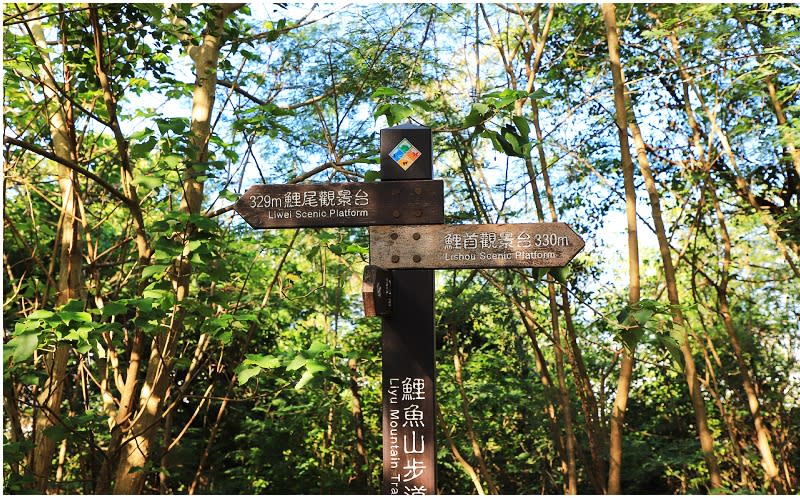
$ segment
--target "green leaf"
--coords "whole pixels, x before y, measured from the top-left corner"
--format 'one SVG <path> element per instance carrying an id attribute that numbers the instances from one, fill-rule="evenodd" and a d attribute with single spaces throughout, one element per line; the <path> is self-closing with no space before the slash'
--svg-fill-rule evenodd
<path id="1" fill-rule="evenodd" d="M 485 97 L 495 97 L 496 99 L 492 104 L 497 108 L 504 108 L 514 103 L 518 100 L 528 96 L 527 92 L 520 90 L 506 89 L 498 93 L 487 94 Z"/>
<path id="2" fill-rule="evenodd" d="M 322 353 L 330 350 L 328 344 L 324 342 L 319 340 L 315 340 L 310 346 L 307 351 L 308 355 L 317 356 Z"/>
<path id="3" fill-rule="evenodd" d="M 240 197 L 238 194 L 232 191 L 227 189 L 223 189 L 219 194 L 220 198 L 227 200 L 231 202 L 236 202 Z"/>
<path id="4" fill-rule="evenodd" d="M 300 379 L 295 386 L 295 390 L 300 390 L 314 378 L 314 373 L 306 369 Z"/>
<path id="5" fill-rule="evenodd" d="M 79 341 L 84 342 L 88 341 L 89 334 L 93 329 L 92 327 L 88 327 L 84 326 L 76 329 L 71 329 L 67 335 L 63 337 L 64 340 L 73 341 Z"/>
<path id="6" fill-rule="evenodd" d="M 105 317 L 123 314 L 127 312 L 127 307 L 119 302 L 107 302 L 102 309 L 102 316 Z"/>
<path id="7" fill-rule="evenodd" d="M 673 362 L 678 369 L 683 370 L 684 366 L 684 359 L 678 341 L 668 335 L 658 335 L 656 338 L 657 342 L 667 350 Z"/>
<path id="8" fill-rule="evenodd" d="M 373 113 L 373 118 L 377 118 L 382 115 L 387 115 L 387 120 L 388 118 L 388 113 L 391 107 L 391 105 L 387 103 L 382 104 L 378 105 Z"/>
<path id="9" fill-rule="evenodd" d="M 568 267 L 562 267 L 558 268 L 552 268 L 547 272 L 556 279 L 559 283 L 566 284 L 570 272 Z"/>
<path id="10" fill-rule="evenodd" d="M 187 249 L 191 252 L 197 251 L 200 247 L 204 245 L 204 241 L 198 240 L 192 240 L 187 243 Z"/>
<path id="11" fill-rule="evenodd" d="M 41 328 L 42 322 L 38 320 L 25 320 L 16 323 L 14 330 L 15 335 L 22 335 L 27 333 L 36 332 Z"/>
<path id="12" fill-rule="evenodd" d="M 527 120 L 522 116 L 516 116 L 516 115 L 512 117 L 513 122 L 520 134 L 521 141 L 524 143 L 528 143 L 528 139 L 530 132 L 530 128 Z"/>
<path id="13" fill-rule="evenodd" d="M 390 126 L 397 124 L 404 120 L 413 114 L 413 109 L 407 106 L 399 104 L 392 104 L 390 107 L 389 114 L 387 114 L 387 120 Z"/>
<path id="14" fill-rule="evenodd" d="M 538 89 L 528 94 L 528 97 L 532 99 L 540 99 L 545 98 L 549 96 L 549 93 L 542 89 Z"/>
<path id="15" fill-rule="evenodd" d="M 166 156 L 161 159 L 166 165 L 169 169 L 176 169 L 181 163 L 183 159 L 182 157 L 177 155 L 172 154 Z"/>
<path id="16" fill-rule="evenodd" d="M 508 141 L 504 135 L 499 132 L 490 132 L 493 145 L 496 150 L 505 154 L 512 157 L 517 157 L 519 154 L 512 144 Z"/>
<path id="17" fill-rule="evenodd" d="M 23 362 L 32 356 L 38 345 L 38 334 L 26 334 L 24 335 L 16 336 L 7 343 L 5 347 L 12 351 L 12 357 L 15 363 Z"/>
<path id="18" fill-rule="evenodd" d="M 144 268 L 142 272 L 142 278 L 147 278 L 156 274 L 162 273 L 170 266 L 168 265 L 156 264 L 158 265 L 151 265 Z"/>
<path id="19" fill-rule="evenodd" d="M 372 98 L 391 97 L 399 94 L 400 92 L 395 89 L 387 87 L 380 87 L 372 93 Z"/>
<path id="20" fill-rule="evenodd" d="M 243 385 L 253 377 L 257 375 L 261 372 L 261 368 L 258 366 L 252 366 L 244 368 L 240 369 L 237 369 L 238 385 Z"/>
<path id="21" fill-rule="evenodd" d="M 43 319 L 51 318 L 55 314 L 51 311 L 45 310 L 36 310 L 27 317 L 28 320 Z"/>
<path id="22" fill-rule="evenodd" d="M 373 182 L 380 179 L 380 171 L 369 170 L 365 172 L 364 176 L 364 180 L 367 182 Z"/>
<path id="23" fill-rule="evenodd" d="M 639 325 L 644 326 L 650 318 L 654 315 L 654 311 L 650 309 L 641 309 L 634 312 L 633 315 L 634 318 Z"/>
<path id="24" fill-rule="evenodd" d="M 133 183 L 141 186 L 147 189 L 152 190 L 163 185 L 164 183 L 163 179 L 161 178 L 146 176 L 139 176 L 133 180 Z"/>
<path id="25" fill-rule="evenodd" d="M 413 107 L 421 111 L 431 112 L 435 110 L 432 104 L 425 100 L 415 100 L 410 103 Z"/>
<path id="26" fill-rule="evenodd" d="M 92 317 L 90 313 L 81 311 L 80 312 L 72 311 L 61 311 L 57 314 L 64 324 L 68 324 L 71 322 L 88 323 L 92 322 Z"/>
<path id="27" fill-rule="evenodd" d="M 315 373 L 328 370 L 328 367 L 314 360 L 308 360 L 306 363 L 306 369 L 312 373 Z"/>
<path id="28" fill-rule="evenodd" d="M 280 360 L 274 356 L 268 355 L 264 355 L 248 354 L 244 363 L 256 365 L 264 369 L 272 369 L 276 368 L 280 366 Z"/>
<path id="29" fill-rule="evenodd" d="M 293 358 L 293 360 L 287 365 L 286 370 L 291 371 L 297 370 L 305 366 L 308 360 L 301 355 L 298 355 Z"/>
<path id="30" fill-rule="evenodd" d="M 644 331 L 643 327 L 635 326 L 637 327 L 629 327 L 624 329 L 619 333 L 619 337 L 627 349 L 632 353 L 635 351 L 636 347 L 643 337 Z"/>
<path id="31" fill-rule="evenodd" d="M 83 311 L 85 307 L 85 302 L 81 300 L 71 299 L 60 309 L 63 311 Z"/>
<path id="32" fill-rule="evenodd" d="M 491 110 L 489 106 L 485 104 L 481 103 L 474 103 L 469 113 L 466 117 L 464 121 L 464 125 L 468 127 L 476 126 L 486 120 L 490 115 Z"/>
<path id="33" fill-rule="evenodd" d="M 55 442 L 59 442 L 65 439 L 69 436 L 70 431 L 61 424 L 57 424 L 44 429 L 44 435 Z"/>

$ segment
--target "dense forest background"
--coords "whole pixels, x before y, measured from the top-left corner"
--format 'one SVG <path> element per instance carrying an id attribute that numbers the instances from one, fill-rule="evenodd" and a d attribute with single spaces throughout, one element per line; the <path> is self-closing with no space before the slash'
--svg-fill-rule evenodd
<path id="1" fill-rule="evenodd" d="M 381 468 L 380 319 L 363 317 L 359 280 L 368 258 L 367 229 L 252 230 L 230 207 L 250 184 L 376 180 L 379 128 L 410 121 L 433 128 L 435 176 L 445 180 L 447 223 L 567 221 L 588 245 L 566 269 L 437 271 L 436 288 L 438 489 L 440 493 L 797 493 L 800 462 L 800 125 L 800 7 L 774 4 L 373 4 L 369 5 L 7 4 L 3 4 L 3 493 L 378 493 Z"/>

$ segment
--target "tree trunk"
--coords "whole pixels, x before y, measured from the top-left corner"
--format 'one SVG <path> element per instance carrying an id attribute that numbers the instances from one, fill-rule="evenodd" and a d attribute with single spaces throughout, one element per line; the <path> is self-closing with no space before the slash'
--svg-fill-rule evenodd
<path id="1" fill-rule="evenodd" d="M 61 405 L 66 374 L 66 368 L 70 349 L 69 345 L 57 345 L 55 351 L 44 354 L 44 369 L 48 375 L 38 394 L 35 415 L 34 446 L 30 464 L 35 480 L 35 489 L 42 494 L 48 490 L 56 442 L 44 433 L 55 425 L 60 417 Z M 58 257 L 59 272 L 57 281 L 58 287 L 56 305 L 62 305 L 73 299 L 84 299 L 82 265 L 82 226 L 78 215 L 79 205 L 78 185 L 75 172 L 63 165 L 58 165 L 58 180 L 62 198 L 61 213 L 58 235 L 60 239 Z M 52 66 L 49 59 L 46 39 L 40 21 L 34 20 L 27 23 L 34 41 L 44 61 L 40 69 L 40 75 L 46 100 L 52 102 L 47 108 L 50 133 L 55 156 L 72 161 L 78 161 L 65 109 L 70 104 L 62 102 L 59 96 Z M 32 13 L 35 18 L 37 10 Z"/>
<path id="2" fill-rule="evenodd" d="M 179 304 L 188 297 L 191 272 L 189 248 L 186 244 L 180 260 L 175 266 L 176 273 L 173 280 L 177 302 L 172 325 L 154 338 L 144 383 L 141 390 L 138 411 L 127 443 L 122 449 L 122 455 L 116 471 L 115 494 L 138 494 L 142 492 L 146 475 L 143 469 L 150 455 L 160 421 L 177 342 L 183 330 L 183 312 Z M 226 17 L 241 6 L 240 3 L 213 7 L 216 11 L 203 37 L 203 45 L 191 47 L 189 51 L 195 65 L 196 80 L 192 106 L 191 135 L 192 154 L 184 171 L 183 196 L 181 203 L 181 211 L 188 214 L 200 214 L 204 182 L 197 178 L 203 175 L 202 165 L 208 158 L 208 143 L 211 131 L 211 117 L 215 99 L 217 62 L 219 57 L 221 36 Z M 187 242 L 193 231 L 190 226 L 186 231 Z"/>
<path id="3" fill-rule="evenodd" d="M 471 443 L 472 450 L 484 479 L 485 479 L 490 494 L 501 494 L 498 489 L 487 466 L 475 432 L 472 418 L 470 412 L 470 407 L 463 381 L 462 360 L 459 343 L 457 336 L 457 332 L 451 328 L 448 333 L 452 349 L 452 353 L 455 371 L 455 380 L 461 401 L 462 409 L 466 431 Z"/>
<path id="4" fill-rule="evenodd" d="M 436 406 L 436 413 L 439 425 L 445 436 L 451 449 L 451 451 L 458 462 L 470 478 L 479 496 L 486 494 L 483 488 L 478 475 L 473 466 L 466 461 L 458 449 L 447 426 L 439 406 Z"/>
<path id="5" fill-rule="evenodd" d="M 558 317 L 559 315 L 555 298 L 555 286 L 552 276 L 548 276 L 548 290 L 554 346 L 554 352 L 558 379 L 559 397 L 566 436 L 566 449 L 568 460 L 567 482 L 565 484 L 565 494 L 577 495 L 577 471 L 575 454 L 576 450 L 570 399 L 565 377 L 563 357 L 563 350 Z"/>
<path id="6" fill-rule="evenodd" d="M 748 407 L 753 418 L 757 439 L 757 445 L 761 458 L 761 464 L 765 471 L 768 486 L 776 479 L 776 488 L 781 492 L 782 481 L 779 476 L 779 470 L 774 460 L 769 442 L 770 438 L 762 416 L 754 382 L 743 356 L 741 347 L 728 305 L 727 290 L 732 245 L 725 220 L 716 192 L 716 185 L 709 171 L 707 171 L 708 192 L 710 193 L 723 243 L 723 258 L 720 282 L 717 288 L 719 306 L 723 324 L 729 336 L 748 400 Z M 690 78 L 681 61 L 680 46 L 677 38 L 673 32 L 670 36 L 671 45 L 675 54 L 683 84 L 684 106 L 692 132 L 693 142 L 698 160 L 702 160 L 705 156 L 700 139 L 700 129 L 689 101 L 689 84 Z M 771 79 L 766 79 L 770 97 L 780 124 L 785 124 L 785 117 Z M 797 168 L 800 156 L 792 145 L 789 150 Z M 726 139 L 723 145 L 731 160 L 735 161 Z M 787 261 L 791 264 L 791 259 L 786 255 Z M 705 168 L 710 171 L 710 162 Z M 714 119 L 714 128 L 718 128 Z M 769 224 L 765 223 L 769 229 Z"/>
<path id="7" fill-rule="evenodd" d="M 589 445 L 591 465 L 587 470 L 595 492 L 599 494 L 606 494 L 606 484 L 603 477 L 605 473 L 605 463 L 602 453 L 602 430 L 599 424 L 598 417 L 597 403 L 580 349 L 578 345 L 570 307 L 568 290 L 565 284 L 560 284 L 562 307 L 566 328 L 567 356 L 572 368 L 572 372 L 585 421 L 585 431 Z M 543 136 L 539 122 L 539 111 L 536 99 L 531 99 L 532 117 L 537 141 L 536 145 L 543 182 L 551 220 L 553 222 L 559 221 L 549 176 L 547 160 L 543 146 Z M 534 197 L 538 197 L 537 191 Z"/>
<path id="8" fill-rule="evenodd" d="M 785 492 L 771 449 L 769 432 L 764 422 L 756 389 L 756 385 L 746 361 L 744 355 L 729 307 L 727 294 L 728 278 L 728 272 L 731 262 L 731 251 L 732 245 L 725 221 L 715 189 L 715 185 L 709 174 L 709 190 L 715 210 L 723 243 L 723 262 L 720 281 L 718 288 L 718 300 L 723 323 L 728 335 L 742 380 L 748 403 L 748 407 L 753 419 L 754 426 L 756 433 L 756 444 L 761 457 L 761 464 L 765 471 L 767 486 L 774 485 L 778 493 Z"/>
<path id="9" fill-rule="evenodd" d="M 640 298 L 640 288 L 638 242 L 636 212 L 636 199 L 633 166 L 627 132 L 627 116 L 624 97 L 624 83 L 620 58 L 615 4 L 601 4 L 602 13 L 606 27 L 606 32 L 613 83 L 616 117 L 620 146 L 626 204 L 628 247 L 629 282 L 628 299 L 629 306 L 635 306 Z M 629 351 L 623 347 L 620 370 L 610 424 L 608 486 L 606 491 L 610 494 L 621 494 L 622 447 L 625 415 L 634 365 L 634 351 Z"/>
<path id="10" fill-rule="evenodd" d="M 368 489 L 368 459 L 366 450 L 362 408 L 358 382 L 358 376 L 356 360 L 351 358 L 348 363 L 348 366 L 351 371 L 350 388 L 353 397 L 352 406 L 352 413 L 355 425 L 355 432 L 356 454 L 354 460 L 356 468 L 355 481 L 364 492 Z"/>
<path id="11" fill-rule="evenodd" d="M 650 201 L 652 216 L 663 264 L 668 298 L 672 308 L 673 319 L 676 327 L 682 329 L 680 347 L 684 362 L 684 371 L 695 415 L 696 429 L 709 473 L 711 490 L 722 488 L 722 480 L 714 449 L 714 438 L 708 426 L 707 415 L 689 339 L 688 326 L 681 311 L 676 277 L 671 257 L 669 244 L 664 226 L 659 196 L 646 154 L 645 145 L 638 127 L 632 105 L 629 100 L 628 105 L 630 112 L 630 129 L 633 135 L 637 151 L 637 156 L 640 170 L 644 178 Z"/>

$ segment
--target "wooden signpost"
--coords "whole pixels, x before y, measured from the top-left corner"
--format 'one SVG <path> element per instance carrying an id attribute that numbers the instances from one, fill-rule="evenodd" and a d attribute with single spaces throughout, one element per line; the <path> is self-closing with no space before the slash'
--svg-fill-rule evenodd
<path id="1" fill-rule="evenodd" d="M 383 443 L 383 494 L 436 494 L 435 389 L 434 280 L 434 272 L 428 269 L 392 270 L 392 308 L 390 314 L 382 317 L 382 421 Z M 433 170 L 432 135 L 431 129 L 413 125 L 402 125 L 381 130 L 380 150 L 381 181 L 394 186 L 418 180 L 431 180 Z"/>
<path id="2" fill-rule="evenodd" d="M 381 130 L 381 182 L 251 186 L 236 203 L 236 211 L 254 228 L 351 227 L 370 226 L 370 264 L 365 268 L 362 289 L 366 316 L 382 316 L 382 382 L 383 494 L 436 494 L 436 477 L 434 331 L 434 269 L 472 268 L 563 267 L 584 247 L 584 241 L 565 223 L 457 225 L 444 225 L 443 181 L 432 179 L 432 137 L 430 128 L 412 125 L 402 125 Z"/>
<path id="3" fill-rule="evenodd" d="M 443 183 L 440 179 L 389 184 L 378 182 L 361 182 L 330 184 L 298 184 L 256 185 L 249 188 L 236 203 L 236 211 L 254 228 L 351 227 L 362 226 L 443 223 Z"/>
<path id="4" fill-rule="evenodd" d="M 377 266 L 371 265 L 367 265 L 364 270 L 363 275 L 362 294 L 365 316 L 387 316 L 391 314 L 392 308 L 392 276 L 391 272 Z"/>
<path id="5" fill-rule="evenodd" d="M 370 228 L 370 263 L 385 269 L 407 268 L 449 269 L 454 268 L 554 267 L 565 266 L 584 246 L 584 242 L 566 223 L 537 223 L 529 224 L 434 225 L 428 226 L 382 226 Z"/>

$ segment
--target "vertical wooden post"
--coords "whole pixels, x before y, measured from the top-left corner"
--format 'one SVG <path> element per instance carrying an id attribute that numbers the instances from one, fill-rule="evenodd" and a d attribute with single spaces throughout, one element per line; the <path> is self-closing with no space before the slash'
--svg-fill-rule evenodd
<path id="1" fill-rule="evenodd" d="M 392 270 L 393 309 L 391 315 L 382 319 L 382 366 L 383 494 L 436 494 L 435 395 L 435 380 L 434 359 L 435 347 L 434 324 L 434 270 Z M 432 134 L 429 128 L 413 125 L 403 125 L 381 130 L 381 181 L 392 181 L 432 179 Z"/>

